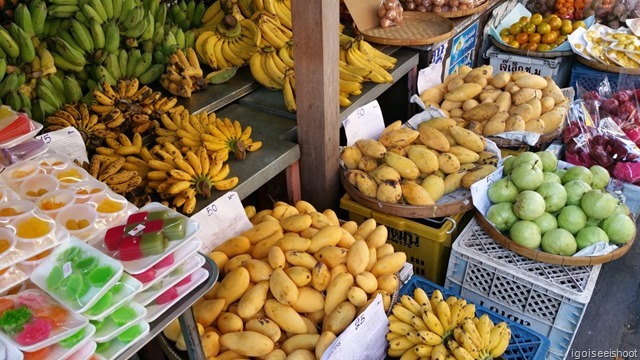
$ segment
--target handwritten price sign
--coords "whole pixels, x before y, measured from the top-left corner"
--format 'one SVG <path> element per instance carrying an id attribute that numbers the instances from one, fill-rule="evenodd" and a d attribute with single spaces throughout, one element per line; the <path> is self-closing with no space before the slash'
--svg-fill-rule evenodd
<path id="1" fill-rule="evenodd" d="M 353 145 L 357 140 L 369 138 L 373 139 L 377 139 L 384 128 L 384 119 L 379 105 L 376 100 L 357 109 L 345 119 L 343 121 L 343 125 L 344 127 L 348 145 Z"/>

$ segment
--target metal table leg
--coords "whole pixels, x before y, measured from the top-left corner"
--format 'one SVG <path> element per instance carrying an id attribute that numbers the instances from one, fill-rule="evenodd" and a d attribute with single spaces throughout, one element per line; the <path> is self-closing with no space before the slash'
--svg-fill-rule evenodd
<path id="1" fill-rule="evenodd" d="M 188 308 L 183 314 L 179 316 L 179 320 L 182 331 L 187 349 L 190 360 L 200 360 L 205 359 L 205 357 L 200 338 L 197 326 L 193 312 L 191 308 Z"/>

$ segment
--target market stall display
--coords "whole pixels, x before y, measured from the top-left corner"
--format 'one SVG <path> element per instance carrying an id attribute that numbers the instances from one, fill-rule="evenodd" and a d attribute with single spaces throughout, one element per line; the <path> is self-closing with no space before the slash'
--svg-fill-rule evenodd
<path id="1" fill-rule="evenodd" d="M 633 34 L 630 30 L 625 28 L 615 29 L 599 24 L 595 24 L 586 30 L 578 31 L 568 39 L 575 54 L 576 53 L 578 61 L 595 69 L 607 72 L 619 73 L 624 72 L 631 74 L 638 73 L 640 66 L 638 54 L 635 49 L 640 43 L 637 36 Z"/>
<path id="2" fill-rule="evenodd" d="M 279 202 L 273 209 L 263 210 L 250 217 L 254 227 L 228 240 L 208 255 L 226 272 L 222 280 L 194 309 L 197 322 L 204 328 L 215 327 L 221 334 L 209 330 L 201 335 L 206 356 L 217 356 L 221 345 L 234 352 L 248 356 L 263 356 L 275 351 L 290 353 L 300 349 L 322 352 L 378 294 L 382 294 L 386 309 L 390 306 L 391 297 L 400 287 L 397 274 L 406 260 L 406 255 L 393 249 L 392 245 L 387 243 L 387 228 L 371 219 L 359 226 L 353 221 L 341 223 L 333 211 L 318 212 L 312 205 L 300 200 L 294 206 Z M 164 331 L 165 336 L 175 342 L 178 349 L 185 350 L 183 340 L 179 334 L 179 325 L 175 323 Z M 279 342 L 286 331 L 290 334 L 286 342 Z M 322 327 L 324 334 L 319 334 L 316 326 Z M 243 340 L 252 342 L 251 346 L 246 345 Z M 250 282 L 257 283 L 252 288 Z"/>
<path id="3" fill-rule="evenodd" d="M 450 1 L 441 0 L 436 1 L 428 0 L 407 0 L 403 2 L 404 9 L 409 11 L 428 12 L 432 12 L 447 18 L 455 18 L 462 17 L 484 11 L 488 6 L 490 1 L 482 1 L 466 0 L 460 1 L 456 0 Z"/>
<path id="4" fill-rule="evenodd" d="M 546 151 L 538 153 L 526 152 L 506 159 L 502 167 L 483 184 L 479 184 L 473 191 L 475 206 L 479 209 L 478 221 L 495 240 L 517 253 L 542 262 L 570 265 L 592 265 L 614 260 L 626 253 L 635 239 L 636 227 L 628 208 L 612 194 L 604 190 L 609 182 L 609 173 L 599 165 L 590 167 L 558 165 L 558 161 L 552 153 Z M 508 237 L 500 232 L 508 233 Z"/>

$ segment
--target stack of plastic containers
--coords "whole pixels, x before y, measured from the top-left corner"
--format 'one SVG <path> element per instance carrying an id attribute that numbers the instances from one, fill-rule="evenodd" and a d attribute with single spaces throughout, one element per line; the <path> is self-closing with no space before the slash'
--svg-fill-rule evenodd
<path id="1" fill-rule="evenodd" d="M 125 276 L 137 284 L 133 297 L 122 305 L 114 304 L 115 310 L 107 309 L 98 316 L 93 317 L 91 322 L 97 329 L 94 339 L 97 343 L 96 357 L 102 359 L 112 359 L 118 356 L 149 330 L 149 323 L 157 319 L 173 305 L 207 278 L 208 272 L 202 268 L 205 258 L 197 253 L 202 243 L 195 236 L 199 229 L 198 223 L 158 203 L 152 203 L 130 215 L 119 225 L 113 226 L 90 242 L 101 253 L 119 261 L 125 270 Z M 85 313 L 88 317 L 93 315 Z"/>
<path id="2" fill-rule="evenodd" d="M 45 142 L 39 139 L 33 137 L 42 129 L 43 125 L 32 120 L 24 113 L 20 113 L 14 112 L 9 106 L 0 106 L 0 168 L 8 166 L 20 161 L 30 159 L 43 153 L 48 149 Z"/>

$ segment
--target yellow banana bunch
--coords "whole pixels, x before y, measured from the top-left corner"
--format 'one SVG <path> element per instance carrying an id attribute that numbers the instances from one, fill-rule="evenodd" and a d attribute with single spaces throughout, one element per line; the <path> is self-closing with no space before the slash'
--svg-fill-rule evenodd
<path id="1" fill-rule="evenodd" d="M 221 1 L 214 1 L 206 10 L 202 18 L 202 27 L 193 30 L 197 33 L 195 34 L 200 34 L 206 31 L 214 30 L 218 23 L 225 17 L 225 13 L 221 6 Z"/>
<path id="2" fill-rule="evenodd" d="M 435 289 L 430 298 L 422 288 L 415 288 L 413 296 L 405 295 L 401 296 L 398 302 L 392 308 L 392 313 L 389 317 L 389 331 L 387 338 L 389 345 L 388 355 L 405 359 L 422 359 L 443 360 L 452 358 L 459 360 L 484 360 L 496 358 L 502 355 L 508 347 L 511 335 L 510 330 L 505 322 L 494 325 L 488 315 L 484 313 L 479 319 L 475 315 L 475 307 L 471 304 L 467 304 L 465 300 L 451 296 L 445 300 L 441 291 Z"/>
<path id="3" fill-rule="evenodd" d="M 179 149 L 167 142 L 161 146 L 157 144 L 150 152 L 155 158 L 149 160 L 148 165 L 153 170 L 148 173 L 149 182 L 148 186 L 156 191 L 164 199 L 172 199 L 173 206 L 180 208 L 187 215 L 194 211 L 196 203 L 196 195 L 199 194 L 206 198 L 210 197 L 212 187 L 220 191 L 226 191 L 236 186 L 238 182 L 238 177 L 228 178 L 230 171 L 229 166 L 216 154 L 210 156 L 204 147 L 200 147 L 196 151 L 188 150 L 184 156 Z"/>
<path id="4" fill-rule="evenodd" d="M 215 70 L 245 66 L 251 57 L 259 48 L 262 38 L 260 31 L 255 23 L 248 19 L 239 19 L 232 15 L 226 15 L 213 29 L 202 32 L 197 38 L 195 47 L 198 57 L 205 63 Z"/>
<path id="5" fill-rule="evenodd" d="M 161 75 L 160 82 L 163 87 L 173 95 L 189 98 L 193 92 L 199 91 L 205 88 L 207 84 L 205 78 L 195 51 L 191 48 L 187 48 L 186 55 L 180 48 L 170 56 L 169 63 L 164 74 Z"/>
<path id="6" fill-rule="evenodd" d="M 94 101 L 91 105 L 91 112 L 99 116 L 101 122 L 105 124 L 107 129 L 117 132 L 145 133 L 152 128 L 154 117 L 160 112 L 153 112 L 158 106 L 156 103 L 163 101 L 162 109 L 168 105 L 175 106 L 175 101 L 171 100 L 162 100 L 162 96 L 160 92 L 155 92 L 147 86 L 140 87 L 139 81 L 135 78 L 130 80 L 119 80 L 115 88 L 106 82 L 102 84 L 102 90 L 98 89 L 93 90 Z"/>
<path id="7" fill-rule="evenodd" d="M 97 154 L 92 157 L 87 169 L 92 176 L 106 184 L 110 189 L 119 194 L 124 195 L 134 190 L 143 183 L 143 178 L 138 171 L 125 165 L 130 164 L 124 157 L 115 155 L 105 155 Z"/>
<path id="8" fill-rule="evenodd" d="M 285 106 L 289 112 L 296 112 L 297 106 L 296 108 L 295 91 L 295 82 L 294 71 L 291 69 L 287 69 L 284 80 L 283 89 L 284 100 Z"/>
<path id="9" fill-rule="evenodd" d="M 345 44 L 341 45 L 340 56 L 340 60 L 352 66 L 369 71 L 368 75 L 361 75 L 365 80 L 377 83 L 388 83 L 393 82 L 393 76 L 387 71 L 395 67 L 396 59 L 376 49 L 360 37 L 350 40 L 348 36 L 341 34 L 340 42 Z"/>
<path id="10" fill-rule="evenodd" d="M 284 46 L 286 42 L 292 39 L 292 31 L 281 23 L 278 16 L 265 10 L 256 11 L 251 18 L 257 25 L 264 41 L 273 47 L 278 50 Z"/>
<path id="11" fill-rule="evenodd" d="M 80 133 L 86 145 L 89 149 L 94 149 L 102 144 L 103 140 L 107 138 L 116 138 L 117 134 L 107 127 L 100 119 L 98 115 L 90 113 L 89 107 L 84 103 L 64 105 L 62 109 L 57 110 L 53 115 L 47 117 L 45 122 L 46 124 L 45 132 L 59 130 L 71 126 L 76 128 Z"/>
<path id="12" fill-rule="evenodd" d="M 285 74 L 289 68 L 282 60 L 275 48 L 269 45 L 265 45 L 257 52 L 252 55 L 249 64 L 251 73 L 256 81 L 268 89 L 273 90 L 283 90 Z"/>

